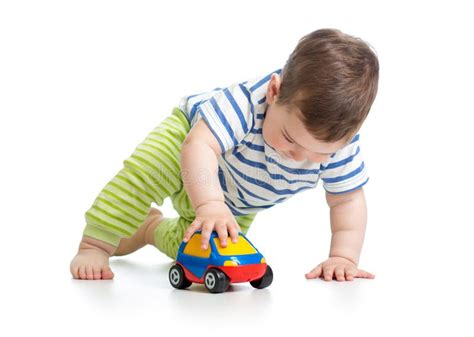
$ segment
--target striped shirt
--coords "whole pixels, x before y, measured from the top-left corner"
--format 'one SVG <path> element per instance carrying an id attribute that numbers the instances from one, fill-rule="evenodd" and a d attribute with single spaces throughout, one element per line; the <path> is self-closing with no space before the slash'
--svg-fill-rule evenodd
<path id="1" fill-rule="evenodd" d="M 330 193 L 345 193 L 363 186 L 368 180 L 367 172 L 361 154 L 359 143 L 359 135 L 356 135 L 350 143 L 332 155 L 326 163 L 315 163 L 308 160 L 299 162 L 283 157 L 264 141 L 262 134 L 262 128 L 267 106 L 266 99 L 267 88 L 272 73 L 281 73 L 281 68 L 270 74 L 224 88 L 217 88 L 209 92 L 183 97 L 178 105 L 185 113 L 192 127 L 202 117 L 220 144 L 221 154 L 218 159 L 219 180 L 224 193 L 226 203 L 234 215 L 241 215 L 255 213 L 271 207 L 306 189 L 315 188 L 320 178 L 326 191 Z"/>

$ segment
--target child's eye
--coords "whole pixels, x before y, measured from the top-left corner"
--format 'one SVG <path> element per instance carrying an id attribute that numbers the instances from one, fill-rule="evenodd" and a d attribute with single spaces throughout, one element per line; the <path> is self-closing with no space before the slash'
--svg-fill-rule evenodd
<path id="1" fill-rule="evenodd" d="M 283 135 L 286 140 L 287 141 L 292 144 L 293 144 L 293 140 L 292 142 L 284 133 Z"/>

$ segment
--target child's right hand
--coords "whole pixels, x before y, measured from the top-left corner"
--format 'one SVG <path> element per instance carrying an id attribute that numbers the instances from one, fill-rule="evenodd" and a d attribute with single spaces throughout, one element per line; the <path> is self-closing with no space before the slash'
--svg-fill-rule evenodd
<path id="1" fill-rule="evenodd" d="M 212 231 L 216 230 L 222 247 L 226 247 L 228 235 L 229 233 L 233 243 L 237 243 L 239 234 L 241 230 L 234 216 L 224 201 L 210 201 L 197 207 L 195 211 L 197 217 L 190 225 L 185 233 L 183 241 L 188 242 L 194 232 L 200 229 L 202 230 L 201 241 L 201 247 L 204 251 L 207 249 Z"/>

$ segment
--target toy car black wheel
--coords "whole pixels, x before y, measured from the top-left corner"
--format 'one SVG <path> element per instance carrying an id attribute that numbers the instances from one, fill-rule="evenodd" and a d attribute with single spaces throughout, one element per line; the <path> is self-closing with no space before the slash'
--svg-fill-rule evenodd
<path id="1" fill-rule="evenodd" d="M 189 287 L 192 283 L 192 282 L 188 280 L 185 276 L 185 274 L 183 268 L 179 265 L 177 264 L 172 266 L 169 272 L 169 280 L 171 284 L 174 288 L 180 289 L 184 289 Z"/>
<path id="2" fill-rule="evenodd" d="M 252 281 L 250 283 L 254 288 L 261 289 L 265 288 L 271 285 L 271 284 L 273 280 L 273 273 L 271 268 L 268 264 L 265 273 L 262 277 L 262 278 Z"/>
<path id="3" fill-rule="evenodd" d="M 227 275 L 223 272 L 217 269 L 209 269 L 206 273 L 204 277 L 204 283 L 206 288 L 212 293 L 220 293 L 225 292 L 228 288 L 230 284 L 230 280 Z"/>

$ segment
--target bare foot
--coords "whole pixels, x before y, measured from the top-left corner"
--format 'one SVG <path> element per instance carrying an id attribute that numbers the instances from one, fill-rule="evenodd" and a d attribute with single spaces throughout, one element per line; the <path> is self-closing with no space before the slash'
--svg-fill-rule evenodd
<path id="1" fill-rule="evenodd" d="M 109 265 L 109 258 L 112 256 L 121 256 L 129 254 L 139 249 L 148 244 L 154 245 L 154 230 L 161 221 L 163 217 L 161 212 L 155 208 L 151 208 L 146 219 L 134 235 L 129 238 L 122 238 L 118 247 L 113 246 L 104 242 L 90 237 L 84 236 L 80 244 L 78 253 L 73 259 L 70 266 L 70 271 L 75 279 L 93 280 L 106 279 L 113 279 L 114 275 Z"/>
<path id="2" fill-rule="evenodd" d="M 108 280 L 113 279 L 114 275 L 109 266 L 109 257 L 114 252 L 115 247 L 99 240 L 86 236 L 84 236 L 80 244 L 78 252 L 71 262 L 70 269 L 72 275 L 74 279 L 93 280 L 97 280 L 101 279 Z"/>

